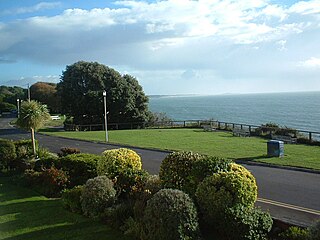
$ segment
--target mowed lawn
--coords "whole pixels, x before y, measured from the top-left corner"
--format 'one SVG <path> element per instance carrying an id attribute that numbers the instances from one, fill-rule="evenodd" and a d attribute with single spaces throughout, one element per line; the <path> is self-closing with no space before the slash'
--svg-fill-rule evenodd
<path id="1" fill-rule="evenodd" d="M 72 213 L 62 208 L 61 199 L 49 199 L 39 195 L 33 191 L 10 184 L 6 178 L 0 177 L 0 239 L 21 240 L 38 240 L 49 239 L 56 240 L 60 239 L 99 240 L 109 240 L 126 239 L 122 234 L 99 222 L 95 222 L 80 215 Z"/>
<path id="2" fill-rule="evenodd" d="M 200 129 L 144 129 L 142 130 L 126 130 L 108 131 L 110 143 L 115 143 L 141 147 L 180 151 L 178 150 L 192 151 L 204 154 L 233 159 L 240 159 L 250 161 L 256 161 L 274 164 L 316 169 L 320 170 L 320 146 L 311 146 L 296 144 L 285 144 L 285 157 L 281 158 L 267 158 L 267 142 L 268 140 L 256 137 L 238 137 L 232 136 L 232 133 L 220 131 L 214 132 L 205 132 Z M 45 131 L 45 133 L 52 135 L 73 138 L 97 141 L 105 141 L 105 131 L 81 132 L 57 132 Z"/>

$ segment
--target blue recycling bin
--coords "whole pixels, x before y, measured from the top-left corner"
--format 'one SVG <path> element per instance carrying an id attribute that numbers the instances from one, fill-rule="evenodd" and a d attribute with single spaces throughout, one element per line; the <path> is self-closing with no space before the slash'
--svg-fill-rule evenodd
<path id="1" fill-rule="evenodd" d="M 284 142 L 282 141 L 275 140 L 271 140 L 267 142 L 267 153 L 269 157 L 283 157 L 284 155 Z"/>

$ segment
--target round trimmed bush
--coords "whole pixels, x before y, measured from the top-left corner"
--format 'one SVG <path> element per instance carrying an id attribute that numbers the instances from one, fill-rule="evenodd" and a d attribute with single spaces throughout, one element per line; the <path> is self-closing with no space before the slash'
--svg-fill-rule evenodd
<path id="1" fill-rule="evenodd" d="M 199 184 L 196 193 L 196 197 L 200 210 L 203 215 L 205 222 L 212 224 L 216 224 L 223 216 L 227 208 L 233 207 L 239 205 L 252 208 L 257 198 L 257 187 L 256 182 L 251 179 L 255 179 L 254 178 L 251 173 L 249 176 L 248 173 L 242 174 L 238 172 L 229 172 L 221 172 L 205 178 L 203 182 Z"/>
<path id="2" fill-rule="evenodd" d="M 320 221 L 317 221 L 310 229 L 309 231 L 310 239 L 313 240 L 319 240 L 320 238 Z"/>
<path id="3" fill-rule="evenodd" d="M 98 164 L 98 174 L 101 175 L 106 175 L 111 178 L 116 177 L 119 172 L 129 169 L 136 170 L 141 170 L 142 166 L 141 158 L 140 157 L 135 151 L 129 149 L 123 148 L 119 148 L 121 149 L 117 149 L 107 150 L 102 153 L 104 157 Z"/>
<path id="4" fill-rule="evenodd" d="M 16 151 L 14 143 L 12 141 L 4 139 L 0 139 L 0 170 L 1 168 L 1 167 L 7 169 L 10 167 L 10 163 L 14 161 L 16 157 Z"/>
<path id="5" fill-rule="evenodd" d="M 69 209 L 71 212 L 82 213 L 81 204 L 80 200 L 83 189 L 83 186 L 79 185 L 80 186 L 75 186 L 75 187 L 71 189 L 67 189 L 63 190 L 61 198 L 63 204 L 65 208 Z"/>
<path id="6" fill-rule="evenodd" d="M 198 161 L 204 158 L 204 156 L 196 153 L 190 152 L 173 152 L 166 156 L 166 157 L 162 162 L 160 168 L 159 176 L 162 184 L 164 188 L 169 188 L 178 189 L 188 193 L 193 186 L 192 182 L 190 181 L 192 169 L 193 169 L 194 162 Z"/>
<path id="7" fill-rule="evenodd" d="M 190 152 L 175 152 L 168 155 L 163 161 L 161 165 L 159 174 L 162 185 L 166 188 L 172 188 L 181 190 L 187 193 L 193 197 L 197 188 L 198 184 L 205 178 L 219 172 L 225 172 L 230 169 L 230 165 L 233 161 L 221 158 L 209 156 L 201 155 L 196 153 Z"/>
<path id="8" fill-rule="evenodd" d="M 105 209 L 113 205 L 116 199 L 116 192 L 113 186 L 113 182 L 105 176 L 99 176 L 92 179 L 89 179 L 84 186 L 82 191 L 80 200 L 83 213 L 87 216 L 92 217 L 99 217 L 99 215 L 103 213 Z"/>
<path id="9" fill-rule="evenodd" d="M 144 218 L 143 231 L 146 239 L 155 240 L 160 240 L 167 239 L 165 240 L 188 239 L 199 239 L 199 228 L 196 208 L 191 198 L 186 194 L 179 190 L 171 189 L 162 189 L 153 196 L 148 202 L 145 211 Z"/>
<path id="10" fill-rule="evenodd" d="M 259 209 L 255 208 L 248 208 L 241 205 L 231 208 L 227 209 L 225 213 L 224 218 L 221 223 L 222 227 L 219 232 L 224 232 L 224 235 L 228 237 L 228 239 L 239 240 L 266 240 L 267 236 L 270 231 L 272 227 L 273 221 L 269 213 L 263 212 Z M 232 229 L 232 231 L 229 230 Z"/>
<path id="11" fill-rule="evenodd" d="M 98 163 L 102 158 L 103 157 L 95 154 L 87 154 L 81 153 L 79 154 L 73 154 L 69 155 L 59 158 L 57 162 L 55 163 L 57 167 L 61 168 L 66 171 L 67 171 L 69 176 L 70 176 L 70 186 L 73 186 L 85 184 L 87 180 L 93 178 L 97 176 L 97 165 Z"/>

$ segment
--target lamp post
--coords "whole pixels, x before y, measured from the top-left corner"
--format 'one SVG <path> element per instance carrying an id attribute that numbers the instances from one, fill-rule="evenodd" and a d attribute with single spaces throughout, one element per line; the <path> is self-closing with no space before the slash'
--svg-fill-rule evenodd
<path id="1" fill-rule="evenodd" d="M 107 101 L 106 97 L 107 99 L 107 94 L 105 90 L 103 91 L 104 103 L 104 112 L 105 128 L 105 136 L 106 142 L 108 142 L 108 138 L 107 123 L 107 104 L 106 99 Z"/>
<path id="2" fill-rule="evenodd" d="M 17 115 L 19 119 L 20 111 L 20 99 L 17 99 Z"/>

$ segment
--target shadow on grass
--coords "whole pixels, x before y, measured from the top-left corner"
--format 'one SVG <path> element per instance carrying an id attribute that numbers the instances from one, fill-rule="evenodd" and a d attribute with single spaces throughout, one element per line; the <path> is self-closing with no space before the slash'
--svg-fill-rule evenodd
<path id="1" fill-rule="evenodd" d="M 260 156 L 249 157 L 237 158 L 233 160 L 238 161 L 246 161 L 250 162 L 251 161 L 255 161 L 261 159 L 266 159 L 270 158 L 271 159 L 272 157 L 265 155 L 258 155 Z"/>
<path id="2" fill-rule="evenodd" d="M 0 196 L 1 203 L 0 206 L 0 239 L 12 240 L 17 239 L 25 240 L 30 239 L 34 240 L 47 239 L 95 239 L 99 240 L 106 239 L 112 240 L 119 239 L 127 239 L 120 233 L 103 224 L 84 217 L 78 214 L 72 213 L 64 209 L 60 199 L 48 199 L 30 191 L 28 194 L 28 188 L 23 191 L 23 189 L 10 184 L 6 184 L 1 181 Z"/>

